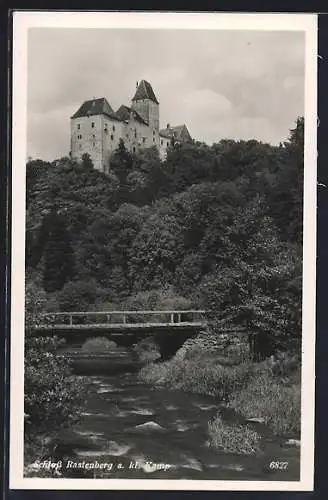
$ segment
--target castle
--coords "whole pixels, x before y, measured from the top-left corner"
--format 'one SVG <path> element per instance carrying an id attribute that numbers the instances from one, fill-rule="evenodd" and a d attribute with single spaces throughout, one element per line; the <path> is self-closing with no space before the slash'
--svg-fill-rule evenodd
<path id="1" fill-rule="evenodd" d="M 105 97 L 85 101 L 71 118 L 71 158 L 80 161 L 84 153 L 89 153 L 95 169 L 108 173 L 110 166 L 110 157 L 119 144 L 121 138 L 124 142 L 126 149 L 132 153 L 137 153 L 139 149 L 157 146 L 161 159 L 165 159 L 167 148 L 174 142 L 187 142 L 192 140 L 186 125 L 171 127 L 168 123 L 165 129 L 159 129 L 159 103 L 149 82 L 143 80 L 138 84 L 130 106 L 123 105 L 115 112 Z"/>

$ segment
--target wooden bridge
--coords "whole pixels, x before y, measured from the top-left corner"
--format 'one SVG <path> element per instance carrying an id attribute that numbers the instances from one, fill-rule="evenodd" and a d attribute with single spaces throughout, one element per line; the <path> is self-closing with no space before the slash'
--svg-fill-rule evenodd
<path id="1" fill-rule="evenodd" d="M 126 331 L 132 329 L 174 328 L 197 327 L 206 326 L 205 311 L 201 310 L 138 310 L 128 311 L 103 311 L 46 313 L 41 316 L 46 320 L 35 328 L 36 331 L 48 330 L 117 330 Z"/>
<path id="2" fill-rule="evenodd" d="M 53 329 L 51 330 L 92 330 L 96 328 L 98 330 L 125 330 L 143 328 L 182 328 L 191 326 L 200 327 L 206 325 L 205 314 L 207 312 L 200 310 L 181 310 L 177 311 L 99 311 L 46 313 L 41 316 L 46 320 L 35 328 L 38 331 Z"/>
<path id="3" fill-rule="evenodd" d="M 114 311 L 101 311 L 46 313 L 42 315 L 44 321 L 34 328 L 34 336 L 56 336 L 65 338 L 68 345 L 81 345 L 87 338 L 96 337 L 105 337 L 114 341 L 119 345 L 129 347 L 135 344 L 145 337 L 153 337 L 158 344 L 164 357 L 171 355 L 184 343 L 186 339 L 195 335 L 206 326 L 205 311 L 201 310 L 118 310 Z"/>

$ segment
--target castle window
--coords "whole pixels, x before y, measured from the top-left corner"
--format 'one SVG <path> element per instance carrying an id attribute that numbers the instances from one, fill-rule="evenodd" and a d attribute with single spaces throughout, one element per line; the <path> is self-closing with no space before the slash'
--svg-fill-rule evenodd
<path id="1" fill-rule="evenodd" d="M 106 128 L 105 127 L 104 131 L 107 135 L 108 132 L 108 129 Z"/>
<path id="2" fill-rule="evenodd" d="M 155 142 L 155 137 L 153 137 L 153 142 Z"/>
<path id="3" fill-rule="evenodd" d="M 114 124 L 112 129 L 113 129 L 114 132 L 115 130 L 115 126 Z"/>
<path id="4" fill-rule="evenodd" d="M 163 140 L 161 140 L 161 145 L 163 145 Z"/>
<path id="5" fill-rule="evenodd" d="M 134 133 L 135 139 L 137 136 L 137 134 L 136 129 Z"/>
<path id="6" fill-rule="evenodd" d="M 155 130 L 153 130 L 153 135 L 155 135 Z"/>
<path id="7" fill-rule="evenodd" d="M 111 140 L 114 140 L 114 137 L 112 133 L 111 136 Z"/>
<path id="8" fill-rule="evenodd" d="M 147 142 L 146 141 L 146 138 L 145 137 L 141 138 L 143 139 L 143 143 Z"/>
<path id="9" fill-rule="evenodd" d="M 137 152 L 136 151 L 136 148 L 134 146 L 133 148 L 133 153 Z"/>
<path id="10" fill-rule="evenodd" d="M 80 124 L 77 124 L 77 129 L 80 130 Z"/>
<path id="11" fill-rule="evenodd" d="M 94 129 L 95 124 L 93 121 L 91 124 L 92 129 L 93 127 Z"/>

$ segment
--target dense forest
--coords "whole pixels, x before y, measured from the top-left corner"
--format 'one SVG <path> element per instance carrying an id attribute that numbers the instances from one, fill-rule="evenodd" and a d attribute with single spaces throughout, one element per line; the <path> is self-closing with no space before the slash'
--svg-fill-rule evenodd
<path id="1" fill-rule="evenodd" d="M 302 222 L 304 119 L 298 118 L 285 142 L 276 147 L 253 140 L 245 141 L 222 140 L 210 146 L 199 142 L 172 145 L 165 161 L 161 161 L 155 147 L 131 156 L 122 142 L 112 159 L 110 176 L 95 170 L 87 154 L 79 164 L 65 157 L 52 163 L 31 159 L 27 164 L 26 189 L 26 263 L 27 285 L 46 296 L 45 307 L 48 311 L 91 310 L 133 306 L 137 308 L 180 307 L 204 307 L 220 322 L 225 321 L 232 325 L 243 325 L 255 331 L 268 333 L 274 337 L 282 334 L 298 338 L 301 332 Z"/>

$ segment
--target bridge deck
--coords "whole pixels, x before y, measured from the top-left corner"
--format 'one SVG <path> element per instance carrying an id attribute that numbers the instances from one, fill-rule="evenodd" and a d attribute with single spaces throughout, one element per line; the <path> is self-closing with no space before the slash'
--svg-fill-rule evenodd
<path id="1" fill-rule="evenodd" d="M 206 325 L 206 322 L 187 322 L 173 323 L 169 322 L 163 323 L 155 322 L 157 323 L 101 323 L 79 324 L 62 324 L 40 325 L 35 327 L 35 330 L 54 330 L 58 329 L 63 330 L 123 330 L 133 329 L 135 330 L 142 329 L 153 329 L 178 328 L 182 329 L 191 327 L 198 328 Z"/>

